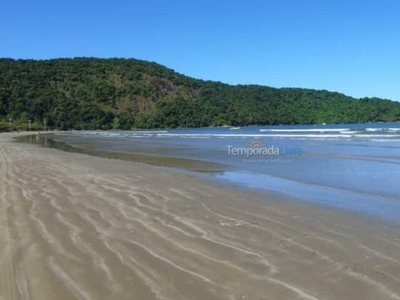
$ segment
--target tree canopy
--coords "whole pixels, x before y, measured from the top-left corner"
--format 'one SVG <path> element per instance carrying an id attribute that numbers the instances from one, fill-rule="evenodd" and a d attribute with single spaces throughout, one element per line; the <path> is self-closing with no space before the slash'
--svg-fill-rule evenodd
<path id="1" fill-rule="evenodd" d="M 156 63 L 132 59 L 117 59 L 75 58 L 73 59 L 26 60 L 0 59 L 0 131 L 8 130 L 10 118 L 14 128 L 26 129 L 30 119 L 34 129 L 41 127 L 45 118 L 49 128 L 70 129 L 114 129 L 196 127 L 230 125 L 236 126 L 253 125 L 340 123 L 391 121 L 400 121 L 400 103 L 376 98 L 357 99 L 335 92 L 294 88 L 285 88 L 281 89 L 255 85 L 230 85 L 217 82 L 198 80 L 180 74 Z"/>

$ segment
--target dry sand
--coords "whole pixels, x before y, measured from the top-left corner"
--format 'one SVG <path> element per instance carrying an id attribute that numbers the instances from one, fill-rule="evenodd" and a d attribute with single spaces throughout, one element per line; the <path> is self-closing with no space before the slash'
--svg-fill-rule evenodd
<path id="1" fill-rule="evenodd" d="M 398 227 L 351 214 L 297 202 L 273 199 L 264 195 L 231 189 L 156 167 L 65 152 L 12 142 L 10 134 L 0 134 L 0 300 L 27 299 L 45 300 L 50 299 L 140 299 L 202 299 L 284 299 L 341 299 L 400 299 L 400 232 Z"/>

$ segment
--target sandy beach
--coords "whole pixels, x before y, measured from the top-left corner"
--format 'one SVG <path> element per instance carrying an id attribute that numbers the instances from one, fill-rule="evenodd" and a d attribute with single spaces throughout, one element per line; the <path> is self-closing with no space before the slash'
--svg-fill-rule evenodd
<path id="1" fill-rule="evenodd" d="M 280 199 L 260 193 L 234 189 L 165 169 L 142 164 L 71 153 L 13 142 L 11 134 L 0 134 L 0 300 L 30 299 L 45 300 L 50 299 L 115 300 L 122 299 L 209 300 L 213 299 L 338 300 L 400 299 L 400 231 L 398 226 L 350 213 L 289 200 Z"/>

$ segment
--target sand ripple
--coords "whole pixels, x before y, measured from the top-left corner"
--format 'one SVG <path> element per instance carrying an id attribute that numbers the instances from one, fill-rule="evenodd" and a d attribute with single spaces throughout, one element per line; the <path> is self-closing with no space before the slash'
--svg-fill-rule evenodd
<path id="1" fill-rule="evenodd" d="M 85 300 L 98 299 L 302 299 L 306 300 L 327 299 L 400 299 L 400 239 L 397 228 L 301 204 L 275 201 L 258 195 L 221 188 L 192 178 L 143 165 L 96 158 L 11 143 L 7 136 L 0 137 L 0 229 L 0 300 L 31 299 L 81 299 Z"/>

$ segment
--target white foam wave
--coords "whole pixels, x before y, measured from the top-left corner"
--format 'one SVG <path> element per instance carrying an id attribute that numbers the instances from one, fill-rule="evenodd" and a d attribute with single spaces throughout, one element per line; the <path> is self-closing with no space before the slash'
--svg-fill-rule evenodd
<path id="1" fill-rule="evenodd" d="M 169 131 L 165 130 L 150 130 L 146 131 L 142 130 L 144 131 L 138 130 L 134 130 L 136 131 L 129 131 L 129 133 L 136 133 L 143 134 L 147 133 L 148 134 L 163 133 L 167 133 Z"/>
<path id="2" fill-rule="evenodd" d="M 322 129 L 261 129 L 258 131 L 263 132 L 339 132 L 348 131 L 351 129 L 349 128 L 326 128 Z"/>
<path id="3" fill-rule="evenodd" d="M 264 137 L 266 138 L 271 137 L 280 137 L 284 138 L 297 137 L 336 137 L 338 138 L 343 137 L 351 137 L 351 135 L 339 134 L 179 134 L 169 133 L 167 134 L 157 134 L 157 136 L 164 137 L 183 137 L 181 138 L 190 137 L 196 138 L 209 137 L 229 137 Z"/>
<path id="4" fill-rule="evenodd" d="M 118 138 L 181 138 L 202 139 L 219 138 L 217 139 L 232 138 L 279 138 L 283 139 L 287 138 L 292 139 L 369 139 L 385 139 L 400 138 L 400 128 L 370 128 L 362 129 L 340 128 L 326 128 L 322 129 L 260 129 L 258 133 L 233 132 L 225 133 L 215 133 L 211 132 L 205 133 L 176 133 L 164 130 L 144 131 L 139 131 L 109 132 L 104 131 L 98 132 L 92 131 L 80 132 L 81 134 L 88 135 L 99 135 L 103 137 Z"/>
<path id="5" fill-rule="evenodd" d="M 394 132 L 400 132 L 400 128 L 366 128 L 365 130 L 369 132 L 385 131 Z"/>
<path id="6" fill-rule="evenodd" d="M 354 137 L 367 138 L 400 138 L 400 135 L 390 134 L 356 134 L 358 135 L 354 135 Z"/>
<path id="7" fill-rule="evenodd" d="M 356 134 L 360 132 L 358 131 L 340 131 L 340 133 L 347 134 Z"/>

